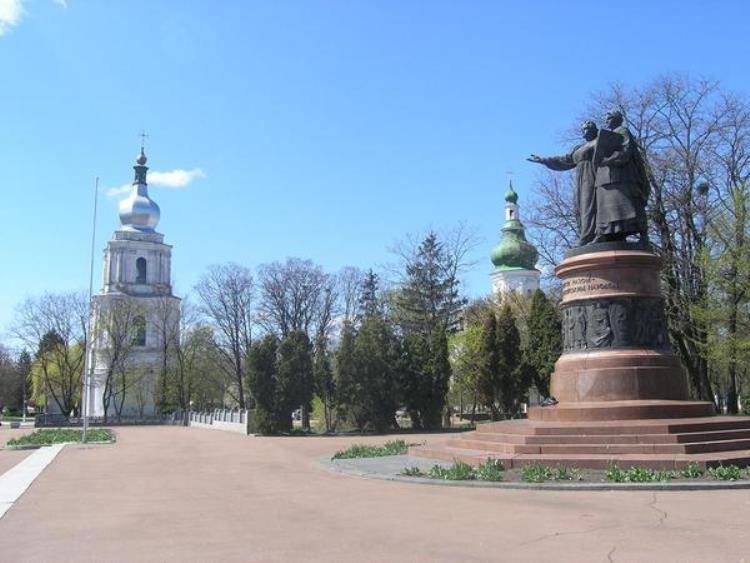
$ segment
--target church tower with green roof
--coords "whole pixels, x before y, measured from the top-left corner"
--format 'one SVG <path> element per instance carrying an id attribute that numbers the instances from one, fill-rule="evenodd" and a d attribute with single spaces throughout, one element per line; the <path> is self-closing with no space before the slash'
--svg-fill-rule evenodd
<path id="1" fill-rule="evenodd" d="M 505 223 L 502 229 L 501 242 L 491 251 L 491 259 L 495 269 L 491 274 L 493 295 L 501 300 L 504 295 L 514 291 L 529 296 L 539 287 L 540 271 L 535 268 L 538 257 L 538 253 L 535 247 L 526 240 L 524 227 L 520 220 L 518 205 L 518 195 L 514 190 L 511 182 L 505 196 Z"/>

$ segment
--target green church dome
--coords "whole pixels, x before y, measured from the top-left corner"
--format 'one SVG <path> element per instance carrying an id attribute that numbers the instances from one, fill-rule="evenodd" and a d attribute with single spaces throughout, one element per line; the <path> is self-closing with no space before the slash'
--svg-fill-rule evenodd
<path id="1" fill-rule="evenodd" d="M 511 184 L 505 197 L 506 201 L 506 221 L 502 229 L 502 237 L 500 243 L 491 251 L 491 260 L 497 270 L 519 269 L 534 270 L 538 257 L 538 253 L 535 247 L 526 240 L 524 226 L 518 218 L 516 205 L 518 197 Z"/>
<path id="2" fill-rule="evenodd" d="M 509 182 L 509 188 L 505 195 L 505 201 L 509 203 L 516 204 L 518 199 L 518 195 L 515 191 L 512 185 L 512 182 Z"/>

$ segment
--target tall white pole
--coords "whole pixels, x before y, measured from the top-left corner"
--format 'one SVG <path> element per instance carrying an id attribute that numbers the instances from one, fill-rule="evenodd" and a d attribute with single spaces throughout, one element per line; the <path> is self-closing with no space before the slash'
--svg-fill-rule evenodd
<path id="1" fill-rule="evenodd" d="M 92 230 L 90 256 L 89 302 L 86 341 L 86 347 L 84 361 L 84 396 L 82 412 L 83 416 L 83 428 L 82 443 L 86 442 L 89 420 L 89 414 L 91 375 L 93 369 L 92 346 L 92 321 L 93 309 L 92 305 L 93 295 L 94 260 L 95 246 L 96 224 L 98 200 L 98 193 L 99 177 L 95 178 L 95 189 L 93 209 Z"/>

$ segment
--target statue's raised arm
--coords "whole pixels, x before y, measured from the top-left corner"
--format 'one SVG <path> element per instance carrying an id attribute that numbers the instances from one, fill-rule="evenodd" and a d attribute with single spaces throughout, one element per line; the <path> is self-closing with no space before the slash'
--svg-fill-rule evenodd
<path id="1" fill-rule="evenodd" d="M 526 160 L 543 165 L 551 170 L 560 171 L 564 171 L 576 168 L 576 164 L 573 159 L 573 154 L 571 153 L 563 156 L 543 157 L 533 154 Z"/>

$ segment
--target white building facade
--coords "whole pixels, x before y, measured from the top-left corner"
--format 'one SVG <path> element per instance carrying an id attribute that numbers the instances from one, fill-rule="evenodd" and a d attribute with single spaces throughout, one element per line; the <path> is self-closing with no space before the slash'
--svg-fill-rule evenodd
<path id="1" fill-rule="evenodd" d="M 120 227 L 104 249 L 103 284 L 101 292 L 94 296 L 92 306 L 92 333 L 89 359 L 91 370 L 88 412 L 94 417 L 110 416 L 142 417 L 156 414 L 156 398 L 167 355 L 179 338 L 180 298 L 173 296 L 171 281 L 171 246 L 164 243 L 164 235 L 155 231 L 160 218 L 160 208 L 148 195 L 146 157 L 142 148 L 134 166 L 135 176 L 130 195 L 119 203 Z"/>

